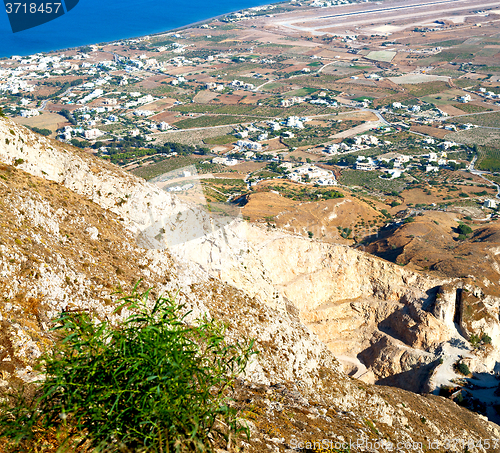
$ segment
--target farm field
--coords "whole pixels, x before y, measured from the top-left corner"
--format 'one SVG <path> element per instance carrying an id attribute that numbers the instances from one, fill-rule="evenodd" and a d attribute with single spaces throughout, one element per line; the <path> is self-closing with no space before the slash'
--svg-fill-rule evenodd
<path id="1" fill-rule="evenodd" d="M 412 209 L 452 209 L 457 218 L 467 215 L 462 209 L 477 209 L 494 191 L 466 170 L 476 155 L 478 168 L 496 170 L 500 143 L 500 47 L 497 5 L 491 0 L 440 2 L 428 7 L 422 2 L 387 0 L 318 7 L 302 1 L 243 11 L 243 16 L 229 14 L 143 41 L 105 44 L 95 49 L 74 49 L 68 57 L 86 61 L 90 69 L 75 65 L 68 76 L 26 77 L 34 91 L 19 95 L 0 93 L 5 114 L 46 134 L 49 128 L 53 137 L 116 163 L 147 180 L 195 164 L 208 198 L 217 203 L 241 192 L 249 202 L 246 208 L 252 221 L 291 227 L 295 233 L 350 244 Z M 333 208 L 349 217 L 348 203 L 340 199 L 319 200 L 328 191 L 330 197 L 337 189 L 352 200 L 362 198 L 349 232 L 337 229 L 341 225 L 323 219 L 317 209 Z M 43 108 L 41 117 L 21 119 L 21 110 Z M 19 60 L 1 61 L 1 69 L 23 69 Z M 87 101 L 82 100 L 98 85 L 103 93 Z M 105 84 L 91 68 L 98 68 L 107 78 Z M 455 123 L 457 131 L 443 128 Z"/>

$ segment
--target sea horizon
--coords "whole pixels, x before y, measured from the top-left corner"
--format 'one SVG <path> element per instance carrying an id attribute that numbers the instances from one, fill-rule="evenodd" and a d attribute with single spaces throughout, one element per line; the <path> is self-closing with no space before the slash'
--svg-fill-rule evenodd
<path id="1" fill-rule="evenodd" d="M 72 10 L 63 16 L 52 21 L 34 28 L 16 33 L 12 33 L 6 12 L 0 19 L 0 59 L 15 55 L 24 56 L 33 54 L 60 51 L 88 45 L 112 42 L 171 32 L 183 28 L 227 14 L 249 8 L 274 3 L 267 0 L 221 0 L 214 4 L 196 0 L 182 5 L 174 1 L 166 3 L 155 2 L 151 0 L 143 0 L 140 5 L 130 0 L 123 0 L 120 5 L 109 2 L 103 4 L 96 0 L 80 0 L 79 4 Z"/>

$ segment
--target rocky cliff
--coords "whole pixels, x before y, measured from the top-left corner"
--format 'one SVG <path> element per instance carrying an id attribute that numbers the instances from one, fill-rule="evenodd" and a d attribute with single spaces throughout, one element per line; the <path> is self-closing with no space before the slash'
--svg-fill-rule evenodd
<path id="1" fill-rule="evenodd" d="M 1 334 L 1 388 L 35 378 L 31 366 L 44 348 L 51 348 L 50 321 L 62 309 L 88 310 L 99 316 L 120 317 L 112 313 L 118 296 L 111 294 L 116 287 L 129 288 L 140 279 L 143 288 L 154 287 L 154 293 L 173 293 L 193 311 L 193 316 L 204 313 L 228 322 L 230 339 L 255 338 L 259 354 L 237 387 L 236 402 L 250 421 L 253 436 L 249 444 L 243 445 L 247 451 L 286 451 L 304 441 L 358 441 L 423 442 L 411 451 L 424 451 L 434 439 L 442 452 L 448 439 L 476 440 L 500 437 L 499 427 L 441 397 L 424 397 L 396 388 L 370 385 L 348 377 L 331 351 L 347 357 L 344 362 L 359 371 L 358 355 L 368 367 L 369 380 L 377 380 L 431 365 L 438 342 L 446 340 L 447 307 L 434 308 L 438 289 L 443 283 L 343 246 L 330 245 L 254 227 L 236 219 L 218 224 L 207 212 L 84 153 L 35 135 L 10 121 L 0 119 L 0 209 L 2 233 L 0 240 Z M 464 451 L 461 443 L 448 447 L 450 451 Z M 444 313 L 441 320 L 430 312 Z M 371 451 L 366 444 L 358 450 Z"/>

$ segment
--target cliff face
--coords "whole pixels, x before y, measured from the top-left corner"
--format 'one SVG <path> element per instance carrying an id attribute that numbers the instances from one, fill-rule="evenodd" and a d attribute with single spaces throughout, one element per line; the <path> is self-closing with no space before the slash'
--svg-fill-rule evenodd
<path id="1" fill-rule="evenodd" d="M 228 322 L 230 339 L 255 338 L 259 353 L 237 390 L 236 401 L 250 418 L 253 437 L 247 451 L 285 451 L 297 440 L 318 440 L 316 433 L 328 433 L 329 440 L 388 439 L 395 442 L 412 439 L 418 443 L 451 438 L 474 439 L 500 437 L 499 427 L 441 398 L 424 398 L 399 389 L 363 384 L 346 376 L 331 351 L 347 355 L 356 370 L 361 366 L 353 359 L 360 354 L 373 380 L 414 369 L 417 364 L 432 363 L 434 345 L 446 336 L 443 322 L 429 314 L 437 281 L 342 246 L 328 245 L 254 227 L 235 219 L 227 225 L 215 225 L 213 219 L 204 211 L 90 156 L 39 137 L 7 120 L 0 120 L 0 287 L 3 295 L 0 304 L 1 337 L 0 388 L 36 377 L 31 366 L 43 349 L 53 345 L 48 331 L 52 319 L 62 309 L 86 310 L 117 320 L 128 313 L 113 314 L 118 295 L 110 295 L 117 286 L 127 289 L 142 278 L 141 288 L 154 287 L 154 294 L 179 292 L 178 299 L 193 310 L 193 316 L 204 313 Z"/>

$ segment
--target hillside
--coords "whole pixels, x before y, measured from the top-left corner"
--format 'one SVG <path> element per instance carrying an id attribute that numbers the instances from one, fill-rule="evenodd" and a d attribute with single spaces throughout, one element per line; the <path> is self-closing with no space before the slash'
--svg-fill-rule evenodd
<path id="1" fill-rule="evenodd" d="M 435 275 L 454 277 L 470 278 L 478 284 L 489 289 L 494 294 L 498 294 L 498 288 L 491 282 L 498 282 L 500 275 L 497 259 L 500 236 L 500 227 L 496 222 L 487 223 L 482 225 L 478 223 L 472 225 L 471 232 L 466 238 L 459 238 L 458 226 L 460 222 L 453 213 L 430 212 L 415 217 L 415 221 L 386 230 L 366 246 L 366 251 L 396 263 L 408 266 L 412 268 L 431 272 Z"/>
<path id="2" fill-rule="evenodd" d="M 117 286 L 127 290 L 140 279 L 142 287 L 154 287 L 154 293 L 175 293 L 196 315 L 204 313 L 228 323 L 230 339 L 255 338 L 259 353 L 236 388 L 236 403 L 250 421 L 252 436 L 244 452 L 285 451 L 306 440 L 354 441 L 364 439 L 424 443 L 412 451 L 423 451 L 433 439 L 440 445 L 435 451 L 464 451 L 461 445 L 444 448 L 447 439 L 473 440 L 498 438 L 500 427 L 444 398 L 430 395 L 422 396 L 395 387 L 375 386 L 368 382 L 400 374 L 402 378 L 415 371 L 415 367 L 436 360 L 436 347 L 447 338 L 448 307 L 446 303 L 462 283 L 429 277 L 341 245 L 328 244 L 254 226 L 238 220 L 214 229 L 207 212 L 93 157 L 37 135 L 5 119 L 0 120 L 0 213 L 1 221 L 0 270 L 2 338 L 1 388 L 28 382 L 36 376 L 31 367 L 42 350 L 53 346 L 50 323 L 60 310 L 84 310 L 113 319 L 113 311 L 118 295 L 111 295 Z M 372 377 L 365 383 L 347 376 L 332 352 L 353 357 L 364 352 Z M 495 348 L 500 337 L 492 332 Z"/>

